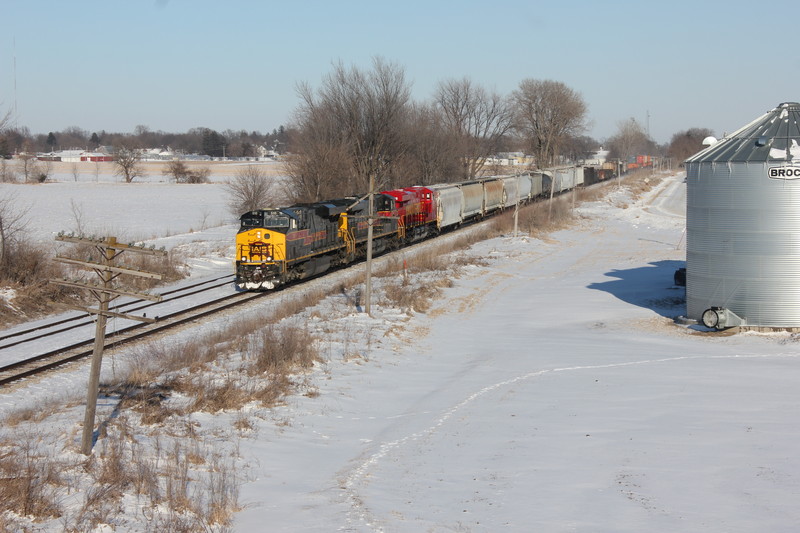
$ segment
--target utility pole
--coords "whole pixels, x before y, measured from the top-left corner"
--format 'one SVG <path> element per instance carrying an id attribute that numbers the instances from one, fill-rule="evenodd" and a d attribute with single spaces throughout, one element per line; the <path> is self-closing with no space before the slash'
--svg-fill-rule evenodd
<path id="1" fill-rule="evenodd" d="M 374 213 L 374 173 L 370 173 L 369 185 L 368 230 L 367 240 L 366 263 L 365 298 L 365 311 L 367 315 L 371 317 L 371 301 L 372 283 L 371 279 L 373 248 L 373 225 L 375 220 Z"/>
<path id="2" fill-rule="evenodd" d="M 122 252 L 127 252 L 157 256 L 167 255 L 165 251 L 118 243 L 115 237 L 108 237 L 104 240 L 58 235 L 56 241 L 94 246 L 100 255 L 100 262 L 85 261 L 56 255 L 55 261 L 92 270 L 100 277 L 102 285 L 87 284 L 65 280 L 51 280 L 50 282 L 59 285 L 89 290 L 98 302 L 98 308 L 89 308 L 81 306 L 69 306 L 88 313 L 96 315 L 96 330 L 87 395 L 87 400 L 82 437 L 81 452 L 85 455 L 91 455 L 97 399 L 99 391 L 99 381 L 104 344 L 107 316 L 153 323 L 156 319 L 109 311 L 109 303 L 120 295 L 160 302 L 161 296 L 157 295 L 129 292 L 113 288 L 112 283 L 118 276 L 123 274 L 160 280 L 162 275 L 114 265 L 114 261 Z"/>
<path id="3" fill-rule="evenodd" d="M 516 239 L 518 235 L 518 217 L 519 211 L 520 191 L 520 187 L 521 181 L 519 172 L 516 173 L 517 181 L 517 194 L 513 219 L 514 221 L 513 237 Z"/>

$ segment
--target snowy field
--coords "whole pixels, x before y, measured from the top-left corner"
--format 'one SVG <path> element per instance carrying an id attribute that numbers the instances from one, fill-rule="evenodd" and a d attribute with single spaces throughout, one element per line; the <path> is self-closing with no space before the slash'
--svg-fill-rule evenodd
<path id="1" fill-rule="evenodd" d="M 795 336 L 786 333 L 722 335 L 676 325 L 672 319 L 684 312 L 684 289 L 672 286 L 673 271 L 683 264 L 685 186 L 679 174 L 665 180 L 649 197 L 635 202 L 624 189 L 615 189 L 607 199 L 581 206 L 577 225 L 540 239 L 501 237 L 477 244 L 467 253 L 489 259 L 484 266 L 465 266 L 428 312 L 414 314 L 378 305 L 371 318 L 350 308 L 329 280 L 331 296 L 308 315 L 312 326 L 340 332 L 342 338 L 322 348 L 325 360 L 306 378 L 317 394 L 292 396 L 282 407 L 246 412 L 255 429 L 245 435 L 227 429 L 241 413 L 192 416 L 207 445 L 233 451 L 243 479 L 232 531 L 475 532 L 793 532 L 800 522 L 800 463 L 795 444 L 800 441 L 800 347 Z M 0 391 L 0 415 L 45 397 L 75 396 L 80 404 L 88 367 L 78 368 L 8 392 Z M 175 202 L 170 213 L 155 211 L 137 231 L 158 237 L 184 232 L 197 225 L 198 212 Z M 77 453 L 82 406 L 77 404 L 47 422 L 68 453 Z M 222 227 L 185 238 L 183 245 L 194 250 L 226 249 L 236 227 Z M 96 531 L 148 531 L 146 514 L 129 501 L 122 516 Z M 173 343 L 219 328 L 237 319 L 228 315 L 177 335 Z M 212 206 L 208 221 L 223 217 L 222 200 L 212 194 L 193 203 Z M 108 375 L 126 355 L 122 352 L 103 361 Z M 32 525 L 35 531 L 61 531 L 60 521 Z M 187 187 L 211 193 L 213 185 L 179 186 L 174 191 L 189 195 Z M 163 202 L 166 185 L 154 184 L 148 189 Z M 112 418 L 114 404 L 101 404 L 98 416 Z M 223 273 L 231 264 L 210 261 Z M 85 203 L 94 209 L 97 196 Z"/>
<path id="2" fill-rule="evenodd" d="M 162 175 L 163 163 L 141 163 L 144 175 L 136 178 L 131 184 L 122 183 L 122 178 L 115 175 L 112 163 L 75 163 L 77 169 L 74 174 L 69 171 L 70 163 L 53 163 L 53 171 L 46 183 L 37 185 L 0 183 L 0 195 L 12 198 L 18 211 L 29 211 L 27 231 L 36 242 L 49 243 L 60 232 L 82 232 L 88 235 L 114 235 L 122 242 L 141 241 L 193 233 L 214 227 L 237 223 L 238 219 L 227 207 L 228 199 L 224 185 L 225 181 L 232 179 L 238 169 L 252 164 L 273 176 L 282 172 L 282 164 L 275 162 L 211 164 L 206 165 L 212 171 L 207 184 L 176 184 L 170 177 Z"/>

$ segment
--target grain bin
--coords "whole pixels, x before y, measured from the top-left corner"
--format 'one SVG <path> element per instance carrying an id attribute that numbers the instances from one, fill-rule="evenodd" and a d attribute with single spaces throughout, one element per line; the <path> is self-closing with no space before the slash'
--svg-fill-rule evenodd
<path id="1" fill-rule="evenodd" d="M 723 328 L 737 325 L 770 328 L 800 328 L 800 145 L 800 103 L 783 103 L 739 130 L 686 160 L 687 186 L 687 259 L 686 273 L 687 315 L 710 327 Z"/>

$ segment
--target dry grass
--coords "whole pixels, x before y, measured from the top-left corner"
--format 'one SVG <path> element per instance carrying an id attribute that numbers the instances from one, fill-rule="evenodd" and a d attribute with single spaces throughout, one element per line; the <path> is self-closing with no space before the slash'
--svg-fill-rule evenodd
<path id="1" fill-rule="evenodd" d="M 223 411 L 231 411 L 240 409 L 254 399 L 250 391 L 244 387 L 238 377 L 228 376 L 221 378 L 211 375 L 202 375 L 191 378 L 182 376 L 171 383 L 174 390 L 192 398 L 191 404 L 186 411 L 191 412 L 202 412 L 215 413 Z"/>
<path id="2" fill-rule="evenodd" d="M 32 516 L 42 519 L 59 518 L 62 512 L 58 499 L 58 488 L 65 484 L 61 473 L 65 468 L 64 464 L 51 456 L 48 451 L 38 448 L 41 436 L 23 431 L 19 439 L 12 443 L 5 443 L 0 449 L 0 516 L 10 511 L 22 516 Z"/>
<path id="3" fill-rule="evenodd" d="M 131 356 L 127 372 L 113 383 L 102 386 L 105 396 L 118 399 L 115 415 L 105 421 L 93 456 L 76 466 L 57 459 L 58 451 L 38 447 L 42 439 L 19 430 L 16 441 L 0 444 L 0 530 L 26 530 L 10 518 L 9 512 L 35 520 L 61 519 L 64 531 L 90 531 L 105 523 L 112 523 L 126 495 L 135 494 L 142 509 L 147 509 L 147 530 L 185 532 L 221 530 L 229 526 L 233 513 L 240 508 L 238 501 L 241 478 L 234 463 L 205 448 L 189 415 L 195 412 L 237 412 L 230 426 L 234 432 L 247 433 L 255 427 L 242 411 L 250 402 L 272 407 L 306 384 L 296 377 L 320 360 L 318 345 L 326 343 L 305 324 L 282 320 L 318 303 L 331 293 L 327 288 L 286 296 L 271 315 L 254 316 L 175 347 L 152 342 Z M 484 239 L 510 232 L 513 222 L 508 212 L 488 224 L 443 241 L 433 250 L 383 262 L 379 292 L 382 304 L 412 312 L 425 312 L 442 289 L 449 286 L 463 265 L 486 262 L 466 254 L 452 254 Z M 572 194 L 549 205 L 542 203 L 524 207 L 519 214 L 520 229 L 539 236 L 572 222 Z M 348 357 L 369 361 L 373 331 L 344 331 L 333 326 L 330 331 Z M 75 486 L 91 487 L 83 493 L 80 508 L 66 517 L 58 496 L 76 491 Z M 38 422 L 49 409 L 19 411 L 3 421 L 9 427 Z M 346 296 L 349 311 L 351 296 L 363 280 L 360 272 L 345 280 L 337 290 Z M 641 195 L 654 185 L 654 179 L 636 178 L 630 184 Z M 427 282 L 410 283 L 409 273 L 430 273 Z M 157 424 L 166 430 L 154 428 L 155 434 L 143 439 L 137 432 Z M 83 481 L 65 481 L 65 473 L 79 471 Z M 593 201 L 596 196 L 577 192 L 577 201 Z M 314 397 L 318 392 L 309 388 L 305 395 Z"/>
<path id="4" fill-rule="evenodd" d="M 84 475 L 83 486 L 89 487 L 82 495 L 79 508 L 69 514 L 62 510 L 62 530 L 73 532 L 93 531 L 102 524 L 112 524 L 120 512 L 124 495 L 133 493 L 145 514 L 148 531 L 224 531 L 230 523 L 234 512 L 240 509 L 238 502 L 240 478 L 232 461 L 226 462 L 218 455 L 206 450 L 193 432 L 174 439 L 165 447 L 159 437 L 155 437 L 149 446 L 142 445 L 134 434 L 133 426 L 126 416 L 120 416 L 109 425 L 109 434 L 98 442 L 94 453 L 79 469 L 71 468 L 73 475 L 78 471 Z M 25 516 L 40 520 L 61 516 L 32 509 Z M 39 461 L 46 465 L 56 464 L 49 455 Z M 9 523 L 7 530 L 15 530 L 19 525 Z"/>
<path id="5" fill-rule="evenodd" d="M 530 235 L 536 237 L 542 236 L 567 227 L 574 221 L 574 217 L 572 207 L 572 199 L 564 196 L 562 196 L 545 203 L 536 203 L 520 211 L 519 220 L 519 227 L 521 231 L 526 232 Z"/>
<path id="6" fill-rule="evenodd" d="M 446 254 L 451 251 L 457 249 L 458 245 L 446 246 L 445 249 L 440 248 L 428 247 L 423 251 L 415 254 L 407 260 L 406 264 L 408 272 L 413 273 L 440 271 L 445 270 L 447 266 L 447 259 Z"/>
<path id="7" fill-rule="evenodd" d="M 645 194 L 651 190 L 663 180 L 663 175 L 655 173 L 650 170 L 637 170 L 627 175 L 622 178 L 622 184 L 630 190 L 635 200 L 639 199 Z"/>
<path id="8" fill-rule="evenodd" d="M 434 299 L 441 293 L 440 286 L 452 286 L 452 281 L 447 278 L 442 278 L 440 281 L 429 284 L 424 284 L 420 286 L 412 286 L 402 282 L 389 283 L 383 286 L 383 305 L 399 308 L 406 312 L 416 312 L 425 313 L 431 308 Z"/>
<path id="9" fill-rule="evenodd" d="M 312 366 L 319 358 L 314 337 L 306 328 L 292 325 L 277 325 L 258 315 L 246 320 L 240 321 L 230 328 L 216 331 L 204 337 L 176 346 L 166 346 L 153 343 L 138 351 L 131 357 L 128 371 L 114 383 L 102 386 L 103 394 L 120 398 L 120 408 L 139 413 L 143 424 L 161 424 L 171 417 L 181 417 L 193 412 L 206 412 L 235 411 L 253 401 L 268 406 L 274 405 L 293 390 L 294 384 L 289 376 Z M 176 394 L 185 399 L 182 403 L 169 402 L 170 398 Z M 225 361 L 239 356 L 241 361 L 235 364 Z"/>
<path id="10" fill-rule="evenodd" d="M 128 276 L 123 280 L 126 286 L 136 289 L 151 289 L 163 284 L 180 280 L 186 277 L 186 264 L 184 259 L 179 253 L 173 252 L 169 252 L 163 256 L 154 256 L 139 254 L 131 254 L 127 256 L 124 263 L 126 267 L 161 275 L 163 277 L 159 280 L 134 276 Z"/>
<path id="11" fill-rule="evenodd" d="M 595 186 L 587 189 L 583 188 L 577 190 L 577 194 L 576 198 L 578 203 L 599 201 L 607 195 L 609 191 L 609 187 L 614 183 L 610 181 L 604 181 L 606 182 L 601 182 Z"/>
<path id="12" fill-rule="evenodd" d="M 24 423 L 30 424 L 39 423 L 45 420 L 52 414 L 58 412 L 58 409 L 62 408 L 64 404 L 63 400 L 59 399 L 43 399 L 37 402 L 36 406 L 15 409 L 6 413 L 1 422 L 2 426 L 10 428 L 16 427 Z"/>
<path id="13" fill-rule="evenodd" d="M 319 355 L 315 347 L 316 340 L 307 328 L 290 325 L 279 327 L 271 324 L 251 337 L 251 344 L 248 354 L 250 361 L 249 372 L 253 375 L 262 375 L 273 376 L 291 373 L 298 369 L 307 369 L 319 360 Z"/>
<path id="14" fill-rule="evenodd" d="M 10 259 L 5 267 L 0 268 L 0 286 L 14 289 L 17 293 L 12 305 L 0 298 L 0 326 L 7 326 L 40 317 L 52 313 L 54 308 L 62 304 L 82 304 L 93 303 L 92 296 L 88 292 L 49 283 L 49 280 L 63 278 L 74 280 L 81 279 L 96 284 L 94 273 L 80 270 L 52 260 L 51 251 L 47 251 L 28 242 L 24 242 L 14 249 Z M 185 277 L 185 262 L 178 254 L 170 253 L 163 257 L 154 257 L 138 254 L 129 254 L 120 265 L 163 275 L 161 281 L 127 275 L 119 279 L 121 288 L 131 290 L 147 290 L 164 283 L 176 281 Z M 93 246 L 70 246 L 58 252 L 62 255 L 82 260 L 98 261 L 97 252 Z"/>

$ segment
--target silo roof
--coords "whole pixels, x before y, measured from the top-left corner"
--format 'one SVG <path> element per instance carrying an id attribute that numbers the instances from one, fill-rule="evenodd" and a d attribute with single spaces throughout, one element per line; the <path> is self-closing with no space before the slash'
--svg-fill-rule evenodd
<path id="1" fill-rule="evenodd" d="M 687 159 L 685 163 L 716 162 L 783 162 L 788 165 L 796 160 L 796 164 L 800 164 L 800 103 L 786 101 L 722 140 Z"/>

